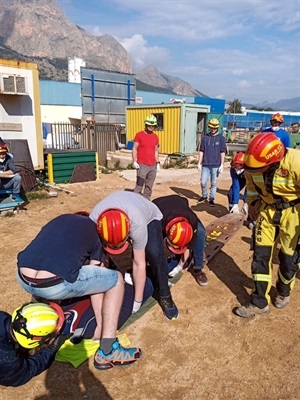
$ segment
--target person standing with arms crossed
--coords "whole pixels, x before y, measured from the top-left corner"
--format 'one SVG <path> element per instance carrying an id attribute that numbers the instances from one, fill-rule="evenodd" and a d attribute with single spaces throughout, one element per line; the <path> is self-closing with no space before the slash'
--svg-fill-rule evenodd
<path id="1" fill-rule="evenodd" d="M 133 191 L 136 193 L 142 194 L 146 199 L 150 200 L 152 192 L 152 188 L 156 177 L 156 171 L 160 169 L 159 156 L 158 154 L 159 142 L 158 136 L 154 132 L 154 130 L 157 126 L 157 119 L 152 113 L 145 118 L 145 129 L 139 132 L 135 135 L 132 153 L 133 167 L 137 170 L 136 185 Z"/>

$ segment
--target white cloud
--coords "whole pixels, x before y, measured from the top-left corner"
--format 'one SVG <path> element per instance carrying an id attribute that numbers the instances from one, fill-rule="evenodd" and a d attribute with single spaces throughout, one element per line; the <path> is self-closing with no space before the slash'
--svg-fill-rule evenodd
<path id="1" fill-rule="evenodd" d="M 239 81 L 237 87 L 243 89 L 248 88 L 252 86 L 250 82 L 246 80 L 243 80 Z"/>
<path id="2" fill-rule="evenodd" d="M 160 64 L 162 64 L 169 59 L 169 55 L 167 50 L 161 47 L 157 46 L 149 46 L 143 36 L 135 33 L 132 37 L 123 39 L 119 39 L 119 41 L 127 51 L 131 57 L 135 68 L 139 68 L 149 64 L 156 64 L 158 59 Z"/>
<path id="3" fill-rule="evenodd" d="M 213 97 L 237 97 L 248 102 L 266 100 L 272 102 L 285 98 L 300 97 L 300 0 L 288 0 L 284 3 L 280 0 L 180 0 L 142 0 L 120 0 L 100 1 L 104 7 L 92 7 L 96 0 L 86 0 L 85 14 L 81 13 L 75 22 L 97 36 L 106 33 L 115 37 L 126 49 L 132 58 L 134 66 L 139 68 L 149 64 L 154 65 L 163 73 L 180 77 L 202 92 Z M 73 0 L 72 15 L 74 11 L 77 0 Z"/>

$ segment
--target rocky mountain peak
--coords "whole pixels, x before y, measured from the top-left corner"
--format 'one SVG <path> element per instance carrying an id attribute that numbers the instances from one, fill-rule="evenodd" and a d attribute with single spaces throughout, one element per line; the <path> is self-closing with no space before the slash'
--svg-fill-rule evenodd
<path id="1" fill-rule="evenodd" d="M 53 59 L 67 59 L 69 57 L 76 57 L 83 58 L 86 62 L 88 67 L 122 72 L 131 73 L 131 60 L 126 50 L 112 37 L 108 35 L 104 35 L 97 37 L 93 36 L 83 29 L 77 26 L 66 17 L 60 8 L 56 0 L 0 0 L 0 43 L 13 50 L 25 56 Z"/>
<path id="2" fill-rule="evenodd" d="M 31 61 L 38 63 L 41 79 L 68 80 L 68 57 L 76 57 L 84 59 L 88 68 L 93 68 L 128 73 L 132 73 L 132 63 L 129 55 L 122 45 L 110 35 L 106 34 L 97 37 L 92 35 L 68 19 L 59 6 L 56 0 L 0 0 L 0 57 Z M 135 72 L 137 80 L 153 88 L 161 88 L 168 92 L 189 96 L 206 96 L 181 79 L 163 74 L 153 65 L 149 65 Z"/>

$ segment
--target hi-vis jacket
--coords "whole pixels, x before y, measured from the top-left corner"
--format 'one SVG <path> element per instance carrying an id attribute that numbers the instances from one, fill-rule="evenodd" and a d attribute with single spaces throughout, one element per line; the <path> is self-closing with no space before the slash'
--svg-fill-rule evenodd
<path id="1" fill-rule="evenodd" d="M 247 188 L 247 203 L 251 204 L 260 198 L 265 203 L 269 205 L 275 205 L 276 200 L 280 199 L 284 203 L 292 202 L 300 198 L 300 150 L 287 148 L 285 156 L 280 162 L 274 170 L 270 168 L 271 171 L 254 173 L 249 171 L 245 171 Z"/>

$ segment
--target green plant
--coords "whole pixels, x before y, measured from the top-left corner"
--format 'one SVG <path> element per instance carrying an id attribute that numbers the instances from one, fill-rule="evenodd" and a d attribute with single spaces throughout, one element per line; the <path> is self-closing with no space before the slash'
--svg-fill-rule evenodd
<path id="1" fill-rule="evenodd" d="M 8 211 L 2 215 L 5 217 L 8 217 L 9 218 L 14 216 L 15 215 L 13 211 Z"/>
<path id="2" fill-rule="evenodd" d="M 45 199 L 49 197 L 48 192 L 42 189 L 41 190 L 35 191 L 30 192 L 26 193 L 26 196 L 27 200 L 36 200 Z"/>
<path id="3" fill-rule="evenodd" d="M 111 174 L 112 172 L 110 169 L 106 168 L 102 168 L 101 170 L 101 174 Z"/>

